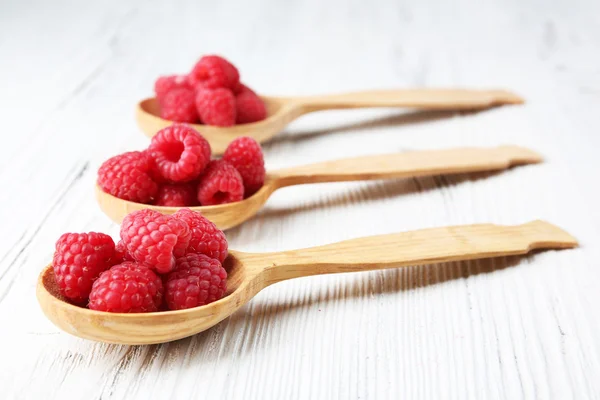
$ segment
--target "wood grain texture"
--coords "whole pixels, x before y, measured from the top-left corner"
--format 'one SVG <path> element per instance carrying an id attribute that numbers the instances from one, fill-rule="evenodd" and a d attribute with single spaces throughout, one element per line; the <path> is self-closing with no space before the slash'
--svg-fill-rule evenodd
<path id="1" fill-rule="evenodd" d="M 598 312 L 600 277 L 600 192 L 597 184 L 599 167 L 600 47 L 600 4 L 596 1 L 424 0 L 353 2 L 334 0 L 227 2 L 109 0 L 105 2 L 30 1 L 0 0 L 0 107 L 3 126 L 0 153 L 0 221 L 0 315 L 4 329 L 0 330 L 0 388 L 5 399 L 146 399 L 150 398 L 293 399 L 485 399 L 596 399 L 600 397 L 600 320 Z M 106 157 L 149 143 L 140 133 L 133 115 L 135 103 L 149 95 L 156 75 L 187 71 L 200 54 L 216 52 L 229 56 L 241 69 L 243 80 L 266 95 L 298 96 L 405 87 L 507 87 L 528 99 L 525 105 L 472 113 L 382 110 L 328 111 L 300 118 L 265 146 L 267 167 L 278 169 L 342 158 L 415 150 L 515 144 L 543 153 L 546 162 L 501 173 L 424 177 L 383 182 L 342 183 L 293 187 L 277 192 L 255 218 L 227 233 L 233 248 L 249 252 L 283 251 L 359 237 L 438 226 L 477 223 L 516 224 L 538 218 L 554 222 L 581 240 L 580 249 L 503 258 L 291 280 L 267 288 L 234 315 L 203 334 L 164 345 L 128 346 L 96 344 L 61 333 L 43 316 L 34 295 L 39 270 L 50 261 L 55 240 L 63 231 L 119 231 L 94 202 L 93 187 L 97 168 Z"/>

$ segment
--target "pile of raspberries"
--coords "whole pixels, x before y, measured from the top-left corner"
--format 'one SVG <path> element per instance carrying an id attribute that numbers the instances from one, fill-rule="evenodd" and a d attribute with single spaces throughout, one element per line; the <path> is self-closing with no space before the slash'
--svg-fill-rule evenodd
<path id="1" fill-rule="evenodd" d="M 239 201 L 252 195 L 262 187 L 265 179 L 264 159 L 260 145 L 251 137 L 240 137 L 230 143 L 221 159 L 211 161 L 211 151 L 209 143 L 192 127 L 182 124 L 175 124 L 161 130 L 153 137 L 147 150 L 129 152 L 112 157 L 103 163 L 99 169 L 97 182 L 103 191 L 121 199 L 139 203 L 176 207 L 209 206 Z"/>
<path id="2" fill-rule="evenodd" d="M 226 127 L 235 125 L 255 122 L 265 119 L 268 113 L 261 98 L 252 90 L 240 82 L 240 76 L 236 67 L 224 58 L 214 55 L 202 56 L 188 75 L 174 75 L 158 77 L 154 86 L 155 92 L 159 105 L 161 118 L 177 122 L 188 123 L 201 123 L 207 125 Z"/>
<path id="3" fill-rule="evenodd" d="M 147 209 L 133 212 L 124 218 L 120 231 L 121 239 L 116 245 L 111 237 L 102 233 L 65 233 L 57 240 L 53 261 L 55 279 L 62 295 L 72 303 L 100 311 L 126 313 L 150 312 L 185 309 L 204 305 L 220 299 L 226 294 L 227 273 L 222 264 L 228 254 L 228 244 L 224 233 L 202 215 L 184 207 L 173 215 L 166 215 Z"/>

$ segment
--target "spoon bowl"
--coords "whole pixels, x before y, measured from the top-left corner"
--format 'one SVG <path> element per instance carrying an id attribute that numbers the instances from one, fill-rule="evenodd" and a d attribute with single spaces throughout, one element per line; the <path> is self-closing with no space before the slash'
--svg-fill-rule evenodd
<path id="1" fill-rule="evenodd" d="M 543 221 L 534 221 L 522 225 L 506 226 L 483 224 L 424 229 L 415 231 L 353 239 L 324 246 L 274 253 L 247 253 L 231 251 L 224 264 L 228 274 L 226 295 L 222 299 L 204 306 L 182 310 L 132 314 L 100 312 L 72 305 L 61 296 L 55 281 L 52 265 L 47 266 L 40 274 L 36 290 L 38 301 L 44 313 L 56 326 L 69 333 L 86 339 L 119 344 L 149 344 L 166 342 L 190 336 L 210 328 L 234 313 L 259 292 L 270 285 L 284 280 L 321 274 L 362 271 L 455 261 L 524 254 L 534 249 L 569 248 L 577 246 L 576 239 L 556 226 Z"/>
<path id="2" fill-rule="evenodd" d="M 420 151 L 350 158 L 278 170 L 268 173 L 263 187 L 249 198 L 236 202 L 213 206 L 188 207 L 200 213 L 213 222 L 221 229 L 227 229 L 239 225 L 254 216 L 261 208 L 275 190 L 286 186 L 315 183 L 384 179 L 503 170 L 515 165 L 538 163 L 542 161 L 541 156 L 532 150 L 516 146 L 502 146 L 490 148 L 466 148 Z M 101 209 L 116 223 L 120 223 L 126 215 L 134 211 L 149 208 L 165 214 L 173 214 L 182 207 L 165 207 L 132 202 L 120 199 L 105 192 L 96 184 L 96 197 Z"/>
<path id="3" fill-rule="evenodd" d="M 180 339 L 210 328 L 229 316 L 244 304 L 244 295 L 248 296 L 248 287 L 250 280 L 245 279 L 246 274 L 252 274 L 251 269 L 244 266 L 237 257 L 233 250 L 225 261 L 224 266 L 228 273 L 226 296 L 208 306 L 184 310 L 149 313 L 109 313 L 92 310 L 71 304 L 61 295 L 56 283 L 52 265 L 48 265 L 41 273 L 37 288 L 37 297 L 44 313 L 56 326 L 69 333 L 83 338 L 111 343 L 136 344 L 158 343 Z M 149 327 L 147 333 L 144 327 Z"/>
<path id="4" fill-rule="evenodd" d="M 283 130 L 286 125 L 301 114 L 300 110 L 292 106 L 284 99 L 273 97 L 261 97 L 265 104 L 267 111 L 267 118 L 261 121 L 229 127 L 221 127 L 197 124 L 188 124 L 201 133 L 204 138 L 210 143 L 212 152 L 216 154 L 223 154 L 229 143 L 239 137 L 244 136 L 251 136 L 260 143 L 265 142 L 279 132 Z M 151 138 L 160 130 L 174 123 L 160 117 L 159 105 L 156 98 L 148 98 L 139 103 L 136 110 L 136 118 L 139 126 L 146 135 Z"/>
<path id="5" fill-rule="evenodd" d="M 251 218 L 259 211 L 266 202 L 272 193 L 280 186 L 281 182 L 272 177 L 268 177 L 261 189 L 251 196 L 241 201 L 219 205 L 211 206 L 206 206 L 188 207 L 192 210 L 199 212 L 214 223 L 221 229 L 227 229 L 237 226 Z M 96 184 L 96 198 L 102 211 L 112 219 L 115 223 L 121 223 L 125 216 L 134 211 L 145 209 L 152 209 L 168 215 L 176 213 L 181 207 L 170 207 L 150 205 L 128 201 L 111 195 L 105 192 Z"/>
<path id="6" fill-rule="evenodd" d="M 380 107 L 401 107 L 436 110 L 473 110 L 508 104 L 521 104 L 524 100 L 517 95 L 503 90 L 426 89 L 425 89 L 380 90 L 330 95 L 303 97 L 281 97 L 261 96 L 267 110 L 267 118 L 259 122 L 237 125 L 230 127 L 220 127 L 197 124 L 190 124 L 207 139 L 214 154 L 223 154 L 228 144 L 239 136 L 250 136 L 260 143 L 265 142 L 284 129 L 287 124 L 304 114 L 323 110 Z M 136 119 L 141 129 L 148 137 L 152 137 L 161 129 L 175 123 L 160 117 L 160 108 L 156 98 L 147 98 L 138 103 L 136 110 Z"/>

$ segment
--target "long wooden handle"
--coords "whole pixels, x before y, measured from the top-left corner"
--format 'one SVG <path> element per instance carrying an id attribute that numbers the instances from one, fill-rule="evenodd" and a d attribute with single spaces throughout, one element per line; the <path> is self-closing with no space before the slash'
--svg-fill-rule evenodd
<path id="1" fill-rule="evenodd" d="M 463 148 L 412 152 L 369 156 L 330 161 L 275 171 L 270 174 L 271 178 L 277 180 L 280 187 L 309 183 L 385 179 L 412 176 L 428 176 L 432 175 L 489 171 L 505 169 L 513 165 L 536 163 L 543 161 L 541 156 L 530 149 L 514 146 L 502 146 L 493 148 Z"/>
<path id="2" fill-rule="evenodd" d="M 308 111 L 314 111 L 330 109 L 361 108 L 372 107 L 401 107 L 442 110 L 479 109 L 498 105 L 511 104 L 521 104 L 525 101 L 519 96 L 506 90 L 477 90 L 455 89 L 406 89 L 404 90 L 377 90 L 331 95 L 299 97 L 292 100 L 297 104 L 302 106 Z"/>
<path id="3" fill-rule="evenodd" d="M 268 284 L 297 277 L 321 274 L 385 269 L 405 266 L 523 254 L 535 249 L 552 248 L 571 248 L 577 246 L 576 238 L 556 226 L 544 221 L 538 220 L 524 224 L 513 226 L 504 226 L 489 224 L 468 225 L 427 229 L 408 232 L 360 238 L 322 246 L 285 252 L 264 254 L 260 255 L 263 261 L 268 260 L 269 264 L 265 271 Z"/>

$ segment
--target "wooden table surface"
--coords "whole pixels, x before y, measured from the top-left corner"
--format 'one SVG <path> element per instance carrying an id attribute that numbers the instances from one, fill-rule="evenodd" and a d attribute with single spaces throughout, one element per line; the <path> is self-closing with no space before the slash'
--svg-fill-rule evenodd
<path id="1" fill-rule="evenodd" d="M 120 1 L 90 2 L 1 0 L 0 5 L 0 201 L 0 324 L 0 396 L 4 399 L 211 399 L 433 399 L 600 398 L 600 375 L 600 181 L 600 1 L 550 1 L 318 1 Z M 98 209 L 93 192 L 96 170 L 106 157 L 148 145 L 133 119 L 135 102 L 151 93 L 154 79 L 160 74 L 186 72 L 201 54 L 223 53 L 239 66 L 243 80 L 263 94 L 304 95 L 378 88 L 429 87 L 509 88 L 526 97 L 527 104 L 474 113 L 362 110 L 325 112 L 301 118 L 265 146 L 268 169 L 345 157 L 410 150 L 517 144 L 540 151 L 547 162 L 490 175 L 466 175 L 373 182 L 312 185 L 278 190 L 261 213 L 247 223 L 227 232 L 231 248 L 249 251 L 273 251 L 324 244 L 350 238 L 444 225 L 486 222 L 509 224 L 544 218 L 564 228 L 581 240 L 580 249 L 542 252 L 525 257 L 404 268 L 400 270 L 306 278 L 271 286 L 230 318 L 203 334 L 160 346 L 116 346 L 81 340 L 59 331 L 42 315 L 35 298 L 36 275 L 51 259 L 55 240 L 65 231 L 105 231 L 117 236 L 118 228 Z"/>

